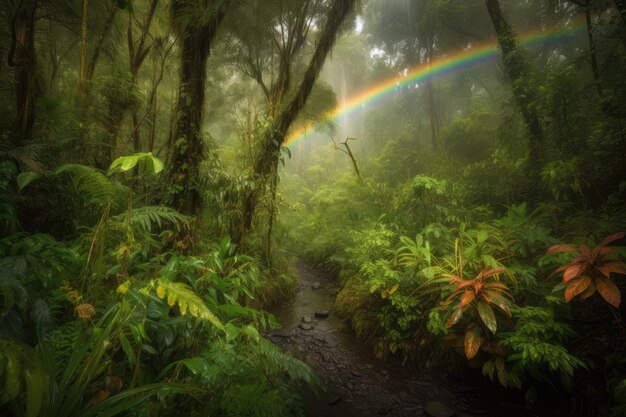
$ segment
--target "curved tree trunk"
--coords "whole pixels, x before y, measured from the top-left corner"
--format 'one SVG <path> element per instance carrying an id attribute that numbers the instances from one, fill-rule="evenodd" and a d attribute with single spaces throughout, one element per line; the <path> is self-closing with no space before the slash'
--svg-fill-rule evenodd
<path id="1" fill-rule="evenodd" d="M 347 15 L 354 8 L 355 0 L 336 0 L 329 11 L 326 24 L 321 34 L 313 55 L 295 95 L 277 116 L 274 129 L 270 129 L 263 139 L 263 150 L 255 165 L 254 175 L 257 185 L 247 196 L 244 203 L 244 208 L 242 229 L 237 240 L 241 244 L 251 228 L 255 210 L 259 199 L 259 194 L 270 179 L 271 175 L 276 175 L 277 167 L 280 156 L 280 150 L 284 143 L 287 132 L 295 119 L 304 106 L 328 54 L 335 42 L 339 30 Z"/>

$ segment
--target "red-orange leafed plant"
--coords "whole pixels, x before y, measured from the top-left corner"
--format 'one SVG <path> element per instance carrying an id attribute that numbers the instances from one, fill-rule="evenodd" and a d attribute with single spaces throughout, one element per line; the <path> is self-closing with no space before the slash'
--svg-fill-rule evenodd
<path id="1" fill-rule="evenodd" d="M 565 252 L 573 252 L 578 254 L 567 264 L 556 269 L 553 274 L 563 272 L 563 281 L 566 285 L 564 295 L 567 303 L 577 296 L 584 300 L 593 295 L 597 290 L 606 302 L 617 308 L 621 302 L 621 295 L 618 288 L 611 278 L 611 274 L 626 274 L 626 264 L 619 260 L 618 255 L 613 248 L 606 245 L 625 237 L 625 232 L 619 232 L 605 238 L 599 245 L 592 249 L 584 245 L 578 248 L 564 245 L 557 245 L 548 249 L 548 253 Z"/>
<path id="2" fill-rule="evenodd" d="M 496 307 L 507 316 L 511 316 L 512 295 L 507 285 L 496 280 L 490 281 L 487 280 L 505 272 L 504 268 L 482 270 L 474 279 L 467 279 L 454 275 L 443 275 L 451 280 L 455 287 L 453 293 L 445 300 L 444 304 L 455 303 L 455 308 L 446 323 L 447 328 L 454 326 L 462 317 L 468 309 L 474 309 L 482 323 L 473 323 L 467 326 L 464 338 L 464 348 L 467 359 L 473 358 L 478 352 L 485 339 L 483 335 L 483 327 L 487 328 L 491 333 L 495 335 L 497 328 L 496 316 L 492 306 Z"/>

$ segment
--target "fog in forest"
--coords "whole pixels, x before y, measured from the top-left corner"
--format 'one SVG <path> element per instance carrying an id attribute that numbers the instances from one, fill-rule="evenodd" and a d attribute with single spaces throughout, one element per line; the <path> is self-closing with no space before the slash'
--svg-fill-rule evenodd
<path id="1" fill-rule="evenodd" d="M 0 416 L 45 417 L 257 416 L 626 417 L 626 258 L 626 1 L 614 0 L 5 0 L 0 7 L 0 234 Z"/>

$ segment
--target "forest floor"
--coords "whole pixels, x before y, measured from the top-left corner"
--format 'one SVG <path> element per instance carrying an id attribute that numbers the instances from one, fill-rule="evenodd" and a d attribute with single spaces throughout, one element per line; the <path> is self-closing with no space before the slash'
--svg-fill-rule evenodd
<path id="1" fill-rule="evenodd" d="M 273 342 L 311 366 L 322 380 L 326 389 L 318 395 L 306 394 L 308 416 L 325 417 L 363 417 L 384 415 L 398 417 L 410 416 L 457 417 L 483 416 L 496 417 L 532 416 L 528 409 L 503 399 L 498 391 L 485 385 L 456 380 L 446 376 L 420 374 L 411 366 L 403 366 L 397 359 L 377 360 L 369 346 L 358 341 L 345 322 L 332 313 L 337 285 L 328 276 L 301 260 L 297 265 L 299 276 L 299 288 L 294 302 L 276 308 L 272 312 L 282 326 L 281 330 L 271 332 L 268 336 Z"/>

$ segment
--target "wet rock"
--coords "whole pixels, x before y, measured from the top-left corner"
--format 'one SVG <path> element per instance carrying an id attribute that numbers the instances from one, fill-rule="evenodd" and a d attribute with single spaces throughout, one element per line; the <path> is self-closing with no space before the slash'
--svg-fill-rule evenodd
<path id="1" fill-rule="evenodd" d="M 313 326 L 310 324 L 305 323 L 301 323 L 300 325 L 299 323 L 299 329 L 300 327 L 303 331 L 304 330 L 308 331 L 313 329 Z"/>
<path id="2" fill-rule="evenodd" d="M 316 334 L 313 336 L 315 340 L 320 341 L 318 342 L 326 343 L 327 340 L 325 335 L 321 334 Z"/>
<path id="3" fill-rule="evenodd" d="M 426 414 L 431 417 L 452 417 L 456 415 L 455 411 L 451 408 L 443 403 L 436 401 L 427 401 L 424 405 L 424 410 Z"/>
<path id="4" fill-rule="evenodd" d="M 309 316 L 304 316 L 301 318 L 301 322 L 303 323 L 307 323 L 307 324 L 312 322 L 312 318 Z"/>
<path id="5" fill-rule="evenodd" d="M 324 319 L 329 317 L 329 311 L 325 310 L 320 310 L 322 311 L 315 311 L 314 315 L 315 315 L 316 318 Z"/>
<path id="6" fill-rule="evenodd" d="M 311 286 L 311 287 L 313 290 L 317 290 L 321 288 L 321 284 L 318 282 L 314 282 Z"/>
<path id="7" fill-rule="evenodd" d="M 340 396 L 334 396 L 326 403 L 329 405 L 335 405 L 342 401 L 342 397 Z"/>
<path id="8" fill-rule="evenodd" d="M 385 415 L 392 411 L 392 407 L 390 406 L 386 405 L 381 407 L 377 410 L 377 414 L 380 415 Z"/>
<path id="9" fill-rule="evenodd" d="M 278 332 L 274 332 L 269 335 L 270 338 L 289 338 L 290 336 L 289 334 Z"/>

